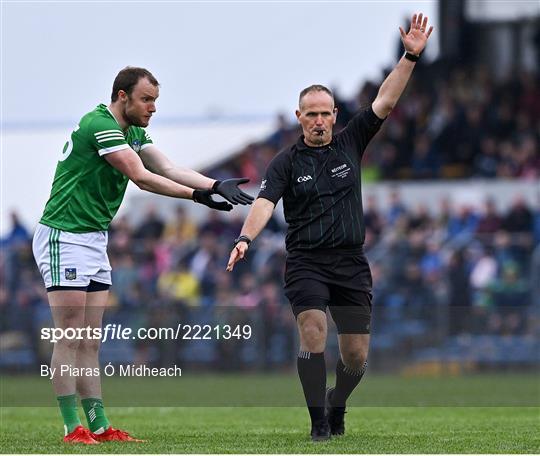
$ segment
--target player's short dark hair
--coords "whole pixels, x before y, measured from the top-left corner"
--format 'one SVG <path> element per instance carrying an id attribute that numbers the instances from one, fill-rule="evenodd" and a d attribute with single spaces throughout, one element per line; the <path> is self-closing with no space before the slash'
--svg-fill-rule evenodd
<path id="1" fill-rule="evenodd" d="M 300 92 L 299 99 L 299 107 L 301 104 L 301 102 L 304 96 L 312 92 L 323 92 L 327 93 L 334 101 L 334 96 L 331 90 L 329 89 L 325 86 L 319 84 L 315 84 L 305 88 Z"/>
<path id="2" fill-rule="evenodd" d="M 111 102 L 115 102 L 118 98 L 118 93 L 120 89 L 130 95 L 134 87 L 140 79 L 147 78 L 151 84 L 157 87 L 160 85 L 151 72 L 143 68 L 128 66 L 121 70 L 116 77 L 113 83 L 111 98 Z"/>

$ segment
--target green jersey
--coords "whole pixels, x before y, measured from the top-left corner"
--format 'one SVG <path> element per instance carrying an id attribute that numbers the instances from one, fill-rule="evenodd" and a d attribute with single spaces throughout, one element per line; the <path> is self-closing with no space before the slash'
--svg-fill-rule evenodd
<path id="1" fill-rule="evenodd" d="M 131 126 L 124 132 L 106 105 L 100 104 L 96 109 L 82 117 L 79 124 L 72 133 L 71 137 L 65 145 L 56 169 L 50 197 L 47 203 L 40 223 L 64 231 L 79 233 L 107 230 L 123 199 L 129 179 L 113 167 L 105 160 L 104 155 L 130 147 L 138 153 L 153 142 L 143 128 Z"/>

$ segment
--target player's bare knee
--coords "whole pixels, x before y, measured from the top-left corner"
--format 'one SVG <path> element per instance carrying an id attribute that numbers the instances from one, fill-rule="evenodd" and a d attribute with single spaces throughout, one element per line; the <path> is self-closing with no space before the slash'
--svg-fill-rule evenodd
<path id="1" fill-rule="evenodd" d="M 301 344 L 304 349 L 311 352 L 319 352 L 324 350 L 325 341 L 326 337 L 326 332 L 325 328 L 321 325 L 316 323 L 307 323 L 302 325 L 300 329 L 301 340 Z"/>
<path id="2" fill-rule="evenodd" d="M 77 351 L 82 352 L 89 354 L 97 354 L 99 350 L 100 346 L 100 340 L 98 339 L 85 338 L 80 341 L 80 344 Z"/>
<path id="3" fill-rule="evenodd" d="M 344 365 L 350 369 L 357 371 L 362 370 L 367 360 L 367 351 L 361 350 L 344 350 L 341 354 L 342 360 Z"/>
<path id="4" fill-rule="evenodd" d="M 311 315 L 306 313 L 304 314 L 300 314 L 298 320 L 298 326 L 300 335 L 301 343 L 303 349 L 312 352 L 319 352 L 324 350 L 326 335 L 326 321 L 318 317 L 318 315 Z"/>
<path id="5" fill-rule="evenodd" d="M 68 337 L 68 335 L 65 335 L 65 336 L 58 339 L 55 343 L 55 347 L 57 350 L 68 351 L 77 351 L 79 348 L 81 340 L 75 337 Z"/>
<path id="6" fill-rule="evenodd" d="M 300 333 L 304 336 L 310 338 L 320 338 L 324 337 L 326 333 L 326 329 L 325 322 L 320 320 L 316 318 L 306 318 L 298 321 Z"/>
<path id="7" fill-rule="evenodd" d="M 303 339 L 314 342 L 319 342 L 323 340 L 325 336 L 324 329 L 317 325 L 306 325 L 301 329 Z"/>

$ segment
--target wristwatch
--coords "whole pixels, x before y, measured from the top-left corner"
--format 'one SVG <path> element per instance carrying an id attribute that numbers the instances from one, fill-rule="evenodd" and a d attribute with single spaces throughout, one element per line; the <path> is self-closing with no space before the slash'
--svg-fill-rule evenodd
<path id="1" fill-rule="evenodd" d="M 248 246 L 249 248 L 249 246 L 252 241 L 249 237 L 244 235 L 240 235 L 239 237 L 234 240 L 234 244 L 235 248 L 236 246 L 239 242 L 246 242 Z"/>
<path id="2" fill-rule="evenodd" d="M 413 62 L 417 62 L 419 60 L 420 56 L 421 55 L 416 55 L 409 52 L 405 52 L 404 57 L 409 60 Z"/>

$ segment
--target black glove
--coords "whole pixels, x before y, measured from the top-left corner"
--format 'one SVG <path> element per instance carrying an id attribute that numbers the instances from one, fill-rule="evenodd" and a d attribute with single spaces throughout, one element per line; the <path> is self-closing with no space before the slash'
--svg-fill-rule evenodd
<path id="1" fill-rule="evenodd" d="M 216 181 L 213 185 L 212 190 L 213 190 L 231 203 L 235 205 L 237 204 L 248 205 L 252 203 L 254 199 L 252 196 L 244 192 L 238 188 L 238 185 L 243 184 L 249 182 L 249 178 L 237 178 L 233 179 L 229 179 L 222 181 Z"/>
<path id="2" fill-rule="evenodd" d="M 221 202 L 214 201 L 211 196 L 215 193 L 213 190 L 209 190 L 195 189 L 192 197 L 195 202 L 205 205 L 213 209 L 224 211 L 229 211 L 233 209 L 233 206 L 225 201 Z"/>

